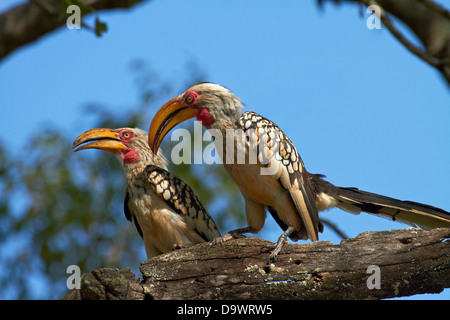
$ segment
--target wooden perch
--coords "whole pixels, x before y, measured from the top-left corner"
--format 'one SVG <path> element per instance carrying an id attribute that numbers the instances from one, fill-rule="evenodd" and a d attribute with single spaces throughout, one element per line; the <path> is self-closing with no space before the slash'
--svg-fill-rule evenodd
<path id="1" fill-rule="evenodd" d="M 140 269 L 143 275 L 139 280 L 128 270 L 98 269 L 84 275 L 81 280 L 81 289 L 69 292 L 63 299 L 249 299 L 381 299 L 425 293 L 439 293 L 450 285 L 450 229 L 437 229 L 427 232 L 420 229 L 408 228 L 408 229 L 377 232 L 365 232 L 352 239 L 343 240 L 340 244 L 333 244 L 327 241 L 320 241 L 313 243 L 285 245 L 275 264 L 267 265 L 267 257 L 275 244 L 256 238 L 247 238 L 228 241 L 221 245 L 202 244 L 155 257 L 142 263 Z M 373 287 L 372 280 L 379 276 L 379 289 Z"/>

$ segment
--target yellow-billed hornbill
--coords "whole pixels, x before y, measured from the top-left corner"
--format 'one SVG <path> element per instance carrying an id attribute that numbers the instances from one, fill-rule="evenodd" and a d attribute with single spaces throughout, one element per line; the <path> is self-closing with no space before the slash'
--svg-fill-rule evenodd
<path id="1" fill-rule="evenodd" d="M 147 143 L 147 133 L 143 130 L 135 128 L 123 128 L 117 129 L 97 128 L 85 132 L 74 141 L 73 148 L 77 151 L 93 148 L 108 151 L 116 155 L 123 165 L 127 185 L 124 206 L 125 215 L 128 220 L 134 222 L 138 232 L 143 239 L 147 256 L 149 258 L 171 251 L 174 247 L 192 245 L 213 240 L 220 236 L 217 226 L 191 188 L 181 180 L 166 170 L 166 161 L 161 152 L 153 153 Z"/>
<path id="2" fill-rule="evenodd" d="M 338 207 L 346 211 L 357 213 L 362 211 L 383 216 L 427 229 L 438 227 L 450 227 L 450 213 L 441 209 L 415 202 L 403 201 L 356 189 L 337 187 L 324 180 L 322 175 L 308 173 L 294 145 L 275 123 L 249 110 L 241 115 L 243 108 L 241 100 L 225 87 L 211 83 L 200 83 L 167 102 L 156 114 L 149 128 L 149 145 L 156 153 L 163 138 L 174 126 L 190 118 L 196 117 L 211 133 L 214 138 L 214 142 L 225 168 L 239 187 L 245 200 L 245 209 L 248 227 L 230 231 L 225 237 L 229 238 L 244 233 L 257 233 L 265 225 L 266 207 L 284 231 L 269 258 L 273 260 L 281 249 L 287 237 L 295 241 L 302 239 L 318 240 L 318 233 L 324 231 L 317 212 L 333 207 Z M 241 132 L 227 135 L 227 129 Z M 252 153 L 256 154 L 256 161 L 251 161 Z M 243 153 L 246 157 L 244 161 L 238 159 Z"/>

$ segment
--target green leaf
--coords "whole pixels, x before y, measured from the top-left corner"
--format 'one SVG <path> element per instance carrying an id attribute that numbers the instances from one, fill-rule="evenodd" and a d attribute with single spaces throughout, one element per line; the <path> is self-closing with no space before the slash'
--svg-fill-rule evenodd
<path id="1" fill-rule="evenodd" d="M 101 37 L 103 33 L 107 31 L 107 24 L 105 23 L 100 21 L 98 17 L 96 17 L 95 24 L 95 33 L 97 37 Z"/>

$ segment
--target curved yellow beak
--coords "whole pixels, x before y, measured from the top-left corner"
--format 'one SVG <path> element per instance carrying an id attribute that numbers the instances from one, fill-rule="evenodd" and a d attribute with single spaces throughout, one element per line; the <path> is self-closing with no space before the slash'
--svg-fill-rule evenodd
<path id="1" fill-rule="evenodd" d="M 121 141 L 118 134 L 114 130 L 105 128 L 95 128 L 97 129 L 92 129 L 85 132 L 78 137 L 76 139 L 73 143 L 72 148 L 76 152 L 81 150 L 90 149 L 98 149 L 110 152 L 116 154 L 122 150 L 124 150 L 127 148 Z"/>
<path id="2" fill-rule="evenodd" d="M 149 145 L 153 152 L 156 154 L 163 139 L 171 129 L 180 123 L 196 116 L 197 114 L 197 110 L 192 108 L 186 104 L 179 97 L 175 97 L 177 98 L 172 99 L 162 106 L 158 111 L 152 121 L 149 129 L 148 140 Z"/>

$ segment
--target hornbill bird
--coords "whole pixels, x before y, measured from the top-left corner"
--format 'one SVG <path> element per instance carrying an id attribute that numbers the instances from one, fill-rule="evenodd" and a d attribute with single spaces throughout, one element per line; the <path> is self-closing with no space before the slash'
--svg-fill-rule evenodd
<path id="1" fill-rule="evenodd" d="M 225 87 L 211 83 L 200 83 L 164 104 L 158 111 L 152 121 L 149 130 L 148 142 L 154 153 L 157 151 L 165 135 L 176 125 L 190 118 L 196 117 L 210 132 L 219 155 L 226 170 L 238 186 L 244 198 L 247 227 L 231 231 L 221 239 L 226 240 L 245 233 L 258 233 L 264 226 L 267 208 L 283 231 L 269 257 L 269 262 L 274 260 L 288 237 L 294 241 L 305 239 L 318 240 L 318 233 L 323 231 L 323 226 L 319 219 L 318 212 L 333 207 L 338 207 L 346 211 L 357 213 L 362 211 L 386 217 L 426 229 L 441 227 L 450 227 L 450 212 L 427 205 L 409 201 L 403 201 L 353 188 L 338 187 L 324 180 L 323 175 L 308 173 L 294 145 L 276 124 L 252 111 L 248 111 L 242 114 L 243 108 L 241 100 Z M 245 155 L 240 161 L 239 155 Z"/>
<path id="2" fill-rule="evenodd" d="M 139 234 L 143 239 L 147 256 L 149 258 L 168 252 L 177 247 L 182 247 L 210 241 L 220 236 L 217 226 L 191 188 L 179 178 L 167 171 L 166 161 L 161 152 L 153 153 L 147 143 L 147 131 L 135 128 L 124 128 L 116 129 L 98 128 L 84 132 L 73 143 L 74 152 L 92 148 L 108 151 L 116 155 L 123 165 L 127 185 L 124 206 L 125 216 L 129 221 L 133 221 Z"/>

